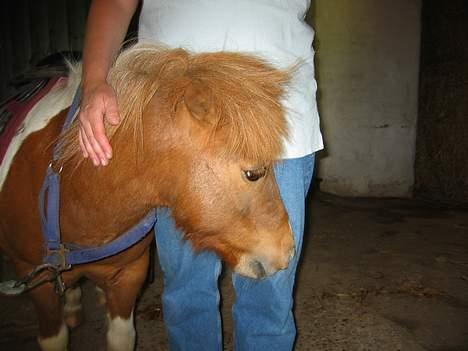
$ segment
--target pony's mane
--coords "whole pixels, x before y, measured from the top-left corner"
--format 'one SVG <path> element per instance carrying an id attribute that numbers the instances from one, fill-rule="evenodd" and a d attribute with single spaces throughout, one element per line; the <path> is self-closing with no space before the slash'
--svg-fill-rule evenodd
<path id="1" fill-rule="evenodd" d="M 108 81 L 116 92 L 119 105 L 121 123 L 116 127 L 106 125 L 107 134 L 111 139 L 117 130 L 132 132 L 137 140 L 142 134 L 143 113 L 147 105 L 155 94 L 162 94 L 164 106 L 160 106 L 161 110 L 173 114 L 177 105 L 182 99 L 187 88 L 193 82 L 200 82 L 212 92 L 213 102 L 212 108 L 216 119 L 212 124 L 214 134 L 218 128 L 228 128 L 227 139 L 224 144 L 227 153 L 256 162 L 272 161 L 278 158 L 282 150 L 283 140 L 287 135 L 287 124 L 281 102 L 285 86 L 290 78 L 290 70 L 275 69 L 263 60 L 247 54 L 224 52 L 192 54 L 182 49 L 168 49 L 160 46 L 147 44 L 136 44 L 119 55 L 109 73 Z M 61 158 L 62 162 L 74 157 L 79 151 L 77 123 L 74 123 L 70 129 L 61 139 L 62 149 Z"/>

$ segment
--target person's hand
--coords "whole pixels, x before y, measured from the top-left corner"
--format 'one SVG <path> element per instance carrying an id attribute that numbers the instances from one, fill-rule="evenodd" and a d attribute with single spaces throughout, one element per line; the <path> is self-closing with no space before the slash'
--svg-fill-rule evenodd
<path id="1" fill-rule="evenodd" d="M 119 115 L 117 101 L 115 93 L 112 87 L 105 82 L 103 82 L 90 86 L 83 87 L 79 116 L 80 127 L 79 132 L 79 139 L 84 158 L 90 158 L 95 166 L 103 165 L 104 166 L 108 164 L 110 158 L 112 158 L 112 149 L 108 139 L 105 133 L 104 120 L 113 125 L 119 124 Z"/>

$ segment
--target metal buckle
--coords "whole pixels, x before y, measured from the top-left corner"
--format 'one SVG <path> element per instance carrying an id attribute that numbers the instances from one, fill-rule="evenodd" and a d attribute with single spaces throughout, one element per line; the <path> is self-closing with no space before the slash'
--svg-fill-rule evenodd
<path id="1" fill-rule="evenodd" d="M 52 262 L 54 262 L 54 265 L 59 272 L 61 272 L 65 270 L 69 270 L 72 266 L 66 262 L 66 254 L 70 250 L 64 246 L 66 245 L 60 244 L 59 248 L 55 249 L 49 249 L 48 248 L 46 257 L 50 257 L 52 258 Z"/>

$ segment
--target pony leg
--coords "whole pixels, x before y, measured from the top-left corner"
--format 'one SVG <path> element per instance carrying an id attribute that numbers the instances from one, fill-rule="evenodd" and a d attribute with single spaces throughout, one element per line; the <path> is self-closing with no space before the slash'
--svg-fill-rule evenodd
<path id="1" fill-rule="evenodd" d="M 134 326 L 133 311 L 130 314 L 129 318 L 125 319 L 124 317 L 115 316 L 112 318 L 109 313 L 108 315 L 107 351 L 129 351 L 134 350 L 136 334 Z"/>
<path id="2" fill-rule="evenodd" d="M 68 328 L 64 322 L 60 327 L 59 331 L 56 335 L 49 337 L 38 337 L 38 342 L 40 347 L 42 351 L 66 351 L 68 343 Z"/>
<path id="3" fill-rule="evenodd" d="M 81 302 L 81 298 L 82 294 L 81 288 L 78 284 L 74 287 L 68 288 L 65 293 L 64 318 L 66 325 L 71 328 L 75 328 L 81 324 L 83 320 L 83 311 Z"/>
<path id="4" fill-rule="evenodd" d="M 144 282 L 146 276 L 148 265 L 148 249 L 144 254 L 135 261 L 128 265 L 108 282 L 105 287 L 108 315 L 107 351 L 130 351 L 134 350 L 136 335 L 134 325 L 133 312 L 136 299 Z"/>
<path id="5" fill-rule="evenodd" d="M 38 342 L 42 351 L 66 351 L 68 343 L 68 329 L 63 320 L 63 313 L 61 299 L 55 292 L 54 285 L 50 283 L 46 283 L 34 289 L 29 293 L 36 310 L 39 322 L 39 331 Z"/>

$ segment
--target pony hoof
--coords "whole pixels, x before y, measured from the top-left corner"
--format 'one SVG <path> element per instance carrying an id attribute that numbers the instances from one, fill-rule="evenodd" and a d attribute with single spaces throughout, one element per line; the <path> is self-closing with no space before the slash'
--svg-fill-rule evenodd
<path id="1" fill-rule="evenodd" d="M 77 327 L 83 323 L 84 319 L 84 317 L 81 309 L 65 315 L 64 318 L 66 325 L 71 329 L 73 329 Z"/>

